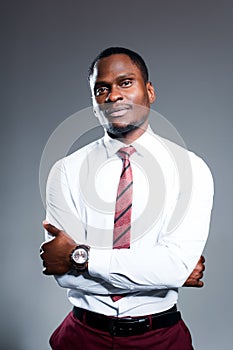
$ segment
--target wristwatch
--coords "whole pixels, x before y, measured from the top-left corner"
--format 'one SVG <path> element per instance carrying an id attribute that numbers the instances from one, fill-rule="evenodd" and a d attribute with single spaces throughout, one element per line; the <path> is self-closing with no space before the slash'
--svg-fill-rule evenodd
<path id="1" fill-rule="evenodd" d="M 88 264 L 89 254 L 90 247 L 86 245 L 79 245 L 75 247 L 75 248 L 71 253 L 70 258 L 72 266 L 72 268 L 78 271 L 83 271 L 87 268 Z"/>

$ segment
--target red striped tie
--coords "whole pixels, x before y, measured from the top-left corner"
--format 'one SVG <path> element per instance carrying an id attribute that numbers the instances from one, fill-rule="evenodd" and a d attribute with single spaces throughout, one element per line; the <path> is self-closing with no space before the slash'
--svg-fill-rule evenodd
<path id="1" fill-rule="evenodd" d="M 130 248 L 130 240 L 131 220 L 132 206 L 133 184 L 133 180 L 131 164 L 130 165 L 129 157 L 136 151 L 134 147 L 130 146 L 122 148 L 117 152 L 118 156 L 122 159 L 123 163 L 122 171 L 119 182 L 116 201 L 114 222 L 113 245 L 114 249 L 126 248 Z M 113 301 L 117 301 L 125 295 L 111 295 Z"/>
<path id="2" fill-rule="evenodd" d="M 130 248 L 130 240 L 131 220 L 132 206 L 133 184 L 132 170 L 129 158 L 135 151 L 135 148 L 131 146 L 120 149 L 117 153 L 119 157 L 123 160 L 123 166 L 118 187 L 115 210 L 114 225 L 113 248 Z"/>

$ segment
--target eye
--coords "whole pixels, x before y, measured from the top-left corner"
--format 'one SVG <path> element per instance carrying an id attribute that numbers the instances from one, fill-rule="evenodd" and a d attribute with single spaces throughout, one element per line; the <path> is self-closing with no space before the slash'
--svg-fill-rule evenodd
<path id="1" fill-rule="evenodd" d="M 121 84 L 122 87 L 130 87 L 132 84 L 132 80 L 128 79 L 124 80 Z"/>
<path id="2" fill-rule="evenodd" d="M 104 86 L 102 87 L 100 87 L 95 90 L 95 95 L 98 96 L 105 94 L 108 90 L 108 88 Z"/>

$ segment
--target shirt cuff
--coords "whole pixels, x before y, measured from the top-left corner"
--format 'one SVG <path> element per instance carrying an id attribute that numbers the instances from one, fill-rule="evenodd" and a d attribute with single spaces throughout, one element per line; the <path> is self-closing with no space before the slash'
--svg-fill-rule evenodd
<path id="1" fill-rule="evenodd" d="M 88 267 L 88 271 L 91 276 L 96 277 L 109 281 L 110 277 L 110 267 L 112 256 L 113 251 L 108 249 L 108 250 L 94 248 L 90 248 L 89 257 Z"/>

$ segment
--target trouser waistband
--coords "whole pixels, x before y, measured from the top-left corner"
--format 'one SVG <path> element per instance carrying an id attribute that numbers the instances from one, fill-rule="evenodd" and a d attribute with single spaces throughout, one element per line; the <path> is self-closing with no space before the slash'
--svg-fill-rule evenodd
<path id="1" fill-rule="evenodd" d="M 126 336 L 137 335 L 142 334 L 149 331 L 161 328 L 170 327 L 177 323 L 181 320 L 181 315 L 177 308 L 175 304 L 172 308 L 163 312 L 145 316 L 135 317 L 115 317 L 107 316 L 100 314 L 76 307 L 73 308 L 73 313 L 76 318 L 83 323 L 91 327 L 102 331 L 107 332 L 114 336 Z"/>

